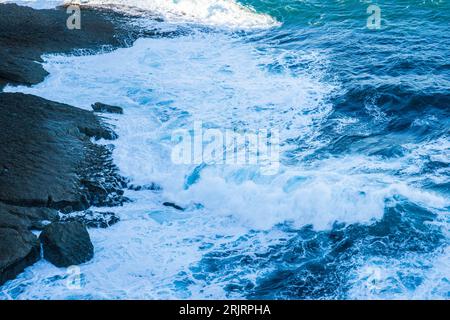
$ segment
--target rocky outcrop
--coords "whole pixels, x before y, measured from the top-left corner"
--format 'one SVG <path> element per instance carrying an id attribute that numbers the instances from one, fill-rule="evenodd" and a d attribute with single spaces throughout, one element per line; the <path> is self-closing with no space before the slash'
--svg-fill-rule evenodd
<path id="1" fill-rule="evenodd" d="M 90 139 L 116 139 L 116 133 L 104 126 L 92 112 L 83 110 L 30 95 L 0 93 L 0 285 L 13 278 L 25 268 L 39 259 L 39 241 L 30 230 L 41 230 L 50 223 L 58 220 L 58 209 L 66 213 L 88 209 L 91 205 L 102 206 L 120 205 L 127 200 L 123 195 L 122 188 L 126 187 L 127 181 L 120 176 L 111 159 L 111 148 L 92 143 Z M 129 23 L 129 17 L 113 12 L 83 8 L 82 15 L 82 28 L 78 30 L 69 30 L 66 25 L 67 15 L 65 8 L 38 10 L 13 4 L 0 4 L 0 92 L 6 84 L 19 85 L 32 85 L 41 82 L 48 74 L 41 65 L 43 53 L 74 53 L 81 48 L 84 54 L 101 50 L 111 50 L 117 47 L 131 45 L 138 36 L 154 36 L 160 33 L 141 29 Z M 118 218 L 111 215 L 99 222 L 95 214 L 91 223 L 99 226 L 110 225 Z"/>
<path id="2" fill-rule="evenodd" d="M 92 112 L 79 109 L 71 106 L 50 101 L 35 96 L 16 93 L 0 93 L 0 178 L 0 283 L 13 278 L 25 268 L 39 259 L 39 241 L 30 230 L 38 230 L 47 229 L 46 225 L 59 219 L 58 210 L 69 212 L 86 209 L 93 205 L 103 205 L 108 206 L 119 205 L 126 201 L 122 188 L 126 187 L 126 180 L 120 176 L 111 158 L 111 149 L 105 146 L 94 144 L 91 139 L 115 139 L 115 134 L 101 122 Z M 78 250 L 77 243 L 64 247 L 65 251 L 53 250 L 49 257 L 59 265 L 73 264 L 89 256 L 88 246 L 83 242 L 84 258 L 78 256 L 70 257 L 69 252 L 70 248 Z M 106 226 L 114 222 L 114 217 L 108 217 L 103 221 L 92 221 L 91 225 Z M 79 231 L 70 227 L 68 237 Z M 64 255 L 57 258 L 60 251 Z M 64 232 L 66 226 L 59 231 Z"/>
<path id="3" fill-rule="evenodd" d="M 0 203 L 0 285 L 13 278 L 24 270 L 28 266 L 36 262 L 40 257 L 40 247 L 38 239 L 30 230 L 33 229 L 42 229 L 45 221 L 55 221 L 57 218 L 57 212 L 48 208 L 27 208 L 7 205 Z"/>
<path id="4" fill-rule="evenodd" d="M 57 210 L 51 208 L 45 207 L 24 207 L 8 205 L 0 202 L 0 225 L 4 224 L 7 220 L 6 215 L 12 216 L 20 225 L 23 229 L 32 230 L 42 230 L 46 224 L 59 220 L 59 215 Z"/>
<path id="5" fill-rule="evenodd" d="M 109 105 L 98 102 L 92 105 L 93 112 L 108 113 L 123 114 L 123 110 L 121 107 Z"/>
<path id="6" fill-rule="evenodd" d="M 131 26 L 125 27 L 126 18 L 119 14 L 110 12 L 108 16 L 100 11 L 91 10 L 83 7 L 82 18 L 82 28 L 78 30 L 71 30 L 67 28 L 66 22 L 69 16 L 64 8 L 48 10 L 38 10 L 13 4 L 0 4 L 0 90 L 6 83 L 32 85 L 41 82 L 48 74 L 39 62 L 42 62 L 41 55 L 45 53 L 70 53 L 77 49 L 99 50 L 107 46 L 111 48 L 129 45 L 137 38 L 137 33 Z"/>
<path id="7" fill-rule="evenodd" d="M 45 227 L 39 238 L 42 243 L 44 258 L 53 264 L 58 267 L 67 267 L 84 263 L 92 259 L 94 254 L 94 249 L 85 226 L 78 222 L 62 222 L 53 223 Z"/>
<path id="8" fill-rule="evenodd" d="M 30 232 L 24 229 L 0 226 L 0 285 L 9 280 L 13 279 L 28 266 L 33 264 L 40 259 L 40 248 L 38 239 Z"/>
<path id="9" fill-rule="evenodd" d="M 48 207 L 58 209 L 68 208 L 68 211 L 84 210 L 93 205 L 116 205 L 125 202 L 122 189 L 127 182 L 117 174 L 117 169 L 111 161 L 111 150 L 103 146 L 91 143 L 90 138 L 112 138 L 111 130 L 105 128 L 93 113 L 66 105 L 46 100 L 35 96 L 16 93 L 0 93 L 0 141 L 6 142 L 0 144 L 0 201 L 11 205 Z"/>

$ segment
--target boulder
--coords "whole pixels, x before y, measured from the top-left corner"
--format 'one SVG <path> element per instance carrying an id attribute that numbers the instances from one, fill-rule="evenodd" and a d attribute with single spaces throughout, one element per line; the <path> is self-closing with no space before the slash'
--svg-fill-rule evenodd
<path id="1" fill-rule="evenodd" d="M 73 221 L 71 222 L 61 222 L 53 223 L 45 227 L 39 238 L 42 244 L 44 254 L 44 258 L 53 264 L 58 267 L 67 267 L 84 263 L 92 259 L 94 254 L 94 249 L 90 239 L 90 237 L 85 226 L 79 222 Z"/>
<path id="2" fill-rule="evenodd" d="M 7 281 L 13 279 L 27 267 L 38 261 L 40 257 L 40 247 L 39 242 L 35 235 L 28 231 L 13 229 L 15 228 L 4 228 L 0 227 L 0 285 L 4 284 Z"/>
<path id="3" fill-rule="evenodd" d="M 36 236 L 28 230 L 17 227 L 10 227 L 15 222 L 11 220 L 12 221 L 7 222 L 11 225 L 7 227 L 0 225 L 0 285 L 4 284 L 7 281 L 13 279 L 27 267 L 39 260 L 40 256 L 40 247 L 39 242 Z"/>
<path id="4" fill-rule="evenodd" d="M 98 102 L 92 105 L 92 110 L 93 108 L 94 112 L 108 113 L 123 114 L 123 110 L 121 107 L 109 105 Z"/>

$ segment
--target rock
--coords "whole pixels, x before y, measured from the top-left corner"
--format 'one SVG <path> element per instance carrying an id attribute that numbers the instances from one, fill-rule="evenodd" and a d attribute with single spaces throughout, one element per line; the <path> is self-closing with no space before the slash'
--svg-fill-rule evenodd
<path id="1" fill-rule="evenodd" d="M 29 229 L 33 227 L 32 217 L 35 217 L 36 212 L 28 212 L 27 208 L 21 208 L 9 206 L 0 203 L 0 286 L 8 280 L 12 279 L 26 268 L 36 262 L 40 257 L 40 246 L 37 238 Z"/>
<path id="2" fill-rule="evenodd" d="M 122 196 L 126 181 L 119 174 L 111 159 L 111 152 L 107 147 L 94 145 L 89 139 L 114 139 L 118 136 L 110 129 L 104 126 L 94 114 L 90 112 L 30 95 L 0 93 L 0 285 L 9 279 L 13 278 L 25 268 L 39 259 L 40 255 L 39 239 L 29 230 L 48 228 L 47 223 L 58 221 L 58 213 L 55 209 L 65 208 L 68 212 L 87 209 L 92 203 L 114 205 L 128 200 Z M 29 7 L 0 3 L 0 92 L 6 84 L 19 85 L 32 85 L 41 82 L 48 75 L 41 63 L 43 54 L 60 53 L 70 54 L 79 49 L 86 49 L 90 51 L 111 50 L 118 47 L 131 45 L 141 32 L 138 27 L 129 24 L 129 17 L 117 13 L 83 8 L 83 29 L 70 31 L 66 26 L 67 14 L 64 7 L 48 10 L 36 10 Z M 81 246 L 88 258 L 92 249 L 84 239 Z M 145 31 L 145 36 L 153 36 L 160 32 Z M 107 223 L 113 223 L 111 216 Z"/>
<path id="3" fill-rule="evenodd" d="M 167 207 L 171 207 L 177 210 L 183 211 L 186 209 L 179 206 L 178 205 L 171 202 L 164 202 L 163 205 Z"/>
<path id="4" fill-rule="evenodd" d="M 53 223 L 45 227 L 39 238 L 42 244 L 44 254 L 44 258 L 53 264 L 58 267 L 67 267 L 84 263 L 92 259 L 94 254 L 94 250 L 88 233 L 85 226 L 78 222 L 64 222 Z"/>
<path id="5" fill-rule="evenodd" d="M 154 191 L 161 191 L 162 189 L 163 188 L 159 185 L 155 183 L 149 183 L 151 184 L 140 185 L 136 185 L 132 184 L 128 185 L 128 189 L 130 190 L 137 191 L 147 190 Z"/>
<path id="6" fill-rule="evenodd" d="M 5 227 L 0 226 L 0 285 L 4 284 L 7 281 L 13 279 L 27 267 L 33 264 L 40 259 L 40 247 L 39 242 L 35 235 L 26 229 Z"/>
<path id="7" fill-rule="evenodd" d="M 128 24 L 126 17 L 118 13 L 108 12 L 109 18 L 100 10 L 93 10 L 83 7 L 82 20 L 83 27 L 79 30 L 69 30 L 66 26 L 67 14 L 64 7 L 48 10 L 37 10 L 27 7 L 14 4 L 0 4 L 0 90 L 6 83 L 32 85 L 41 82 L 48 74 L 39 62 L 42 62 L 41 56 L 45 53 L 71 53 L 76 49 L 100 50 L 106 45 L 113 47 L 122 47 L 130 44 L 138 37 L 139 29 Z"/>
<path id="8" fill-rule="evenodd" d="M 127 188 L 127 180 L 119 174 L 118 169 L 112 161 L 112 151 L 104 146 L 92 144 L 85 160 L 85 164 L 80 167 L 79 174 L 80 179 L 83 189 L 83 193 L 91 206 L 98 206 L 96 207 L 106 206 L 110 207 L 123 205 L 123 203 L 131 201 L 124 195 L 123 188 Z"/>
<path id="9" fill-rule="evenodd" d="M 81 223 L 89 228 L 106 228 L 111 226 L 115 224 L 121 220 L 112 212 L 100 212 L 87 210 L 83 212 L 75 212 L 64 215 L 61 217 L 61 221 L 76 221 Z"/>
<path id="10" fill-rule="evenodd" d="M 126 186 L 126 181 L 118 174 L 118 170 L 111 158 L 112 151 L 105 146 L 92 143 L 89 138 L 111 138 L 110 130 L 104 126 L 92 112 L 47 100 L 39 97 L 17 93 L 0 93 L 0 155 L 0 201 L 12 205 L 31 207 L 46 207 L 61 209 L 69 207 L 77 211 L 84 210 L 93 205 L 120 205 L 126 200 L 121 189 Z"/>
<path id="11" fill-rule="evenodd" d="M 108 113 L 123 114 L 123 110 L 121 107 L 109 105 L 98 102 L 92 105 L 92 109 L 96 112 Z"/>
<path id="12" fill-rule="evenodd" d="M 0 202 L 0 225 L 4 225 L 8 220 L 15 219 L 16 225 L 19 224 L 23 229 L 32 230 L 42 230 L 47 223 L 58 221 L 59 217 L 58 211 L 54 209 L 43 207 L 23 207 L 8 205 Z M 9 215 L 9 218 L 6 217 Z"/>

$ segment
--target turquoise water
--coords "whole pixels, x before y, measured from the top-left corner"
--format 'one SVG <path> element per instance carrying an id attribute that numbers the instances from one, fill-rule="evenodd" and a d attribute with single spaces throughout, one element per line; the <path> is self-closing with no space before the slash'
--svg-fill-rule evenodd
<path id="1" fill-rule="evenodd" d="M 135 3 L 143 11 L 136 21 L 144 27 L 175 31 L 171 37 L 159 36 L 139 40 L 130 48 L 89 56 L 47 56 L 44 64 L 50 75 L 45 82 L 32 88 L 6 88 L 10 91 L 23 91 L 88 109 L 91 103 L 98 101 L 124 106 L 125 115 L 108 119 L 121 137 L 115 143 L 114 159 L 123 174 L 136 184 L 158 183 L 163 190 L 125 193 L 135 201 L 116 210 L 122 221 L 108 230 L 89 230 L 97 251 L 94 260 L 80 267 L 85 281 L 81 289 L 72 292 L 66 288 L 66 272 L 42 261 L 2 288 L 0 298 L 200 298 L 335 299 L 448 299 L 450 295 L 449 217 L 450 201 L 450 32 L 450 3 L 443 1 L 379 1 L 381 24 L 379 29 L 369 29 L 367 25 L 369 1 L 296 1 L 254 0 L 242 1 L 214 0 L 165 2 L 148 0 Z M 272 127 L 281 131 L 281 169 L 275 176 L 262 176 L 253 166 L 177 165 L 170 162 L 171 133 L 178 128 L 191 129 L 193 121 L 203 121 L 213 128 L 252 130 Z M 182 213 L 162 205 L 166 200 L 187 208 Z M 147 12 L 160 14 L 165 21 L 156 21 L 145 16 Z M 92 1 L 93 4 L 118 4 L 122 1 Z"/>

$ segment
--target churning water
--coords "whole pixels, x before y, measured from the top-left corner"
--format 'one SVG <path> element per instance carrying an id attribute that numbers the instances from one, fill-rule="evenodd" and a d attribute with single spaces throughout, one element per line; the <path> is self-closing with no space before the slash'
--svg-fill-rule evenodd
<path id="1" fill-rule="evenodd" d="M 114 161 L 134 185 L 158 184 L 162 189 L 125 192 L 134 201 L 114 210 L 122 221 L 107 230 L 89 230 L 96 252 L 93 260 L 81 266 L 83 283 L 80 290 L 68 290 L 66 269 L 58 269 L 43 259 L 0 289 L 0 298 L 55 298 L 59 299 L 126 298 L 269 298 L 291 299 L 450 298 L 449 214 L 450 202 L 450 59 L 450 5 L 443 1 L 380 1 L 382 28 L 373 31 L 367 27 L 367 8 L 371 1 L 217 0 L 144 1 L 88 0 L 87 4 L 130 12 L 143 27 L 174 31 L 169 38 L 163 35 L 139 39 L 131 47 L 95 55 L 45 56 L 45 67 L 50 74 L 46 81 L 33 87 L 9 87 L 4 91 L 21 91 L 87 109 L 96 101 L 123 106 L 125 115 L 107 116 L 120 138 L 114 142 Z M 191 129 L 195 120 L 222 130 L 256 130 L 269 127 L 280 131 L 280 169 L 276 175 L 262 175 L 256 167 L 241 165 L 179 165 L 171 162 L 172 134 L 177 129 Z M 186 208 L 185 212 L 161 205 L 169 201 Z M 42 8 L 43 1 L 32 4 Z"/>

